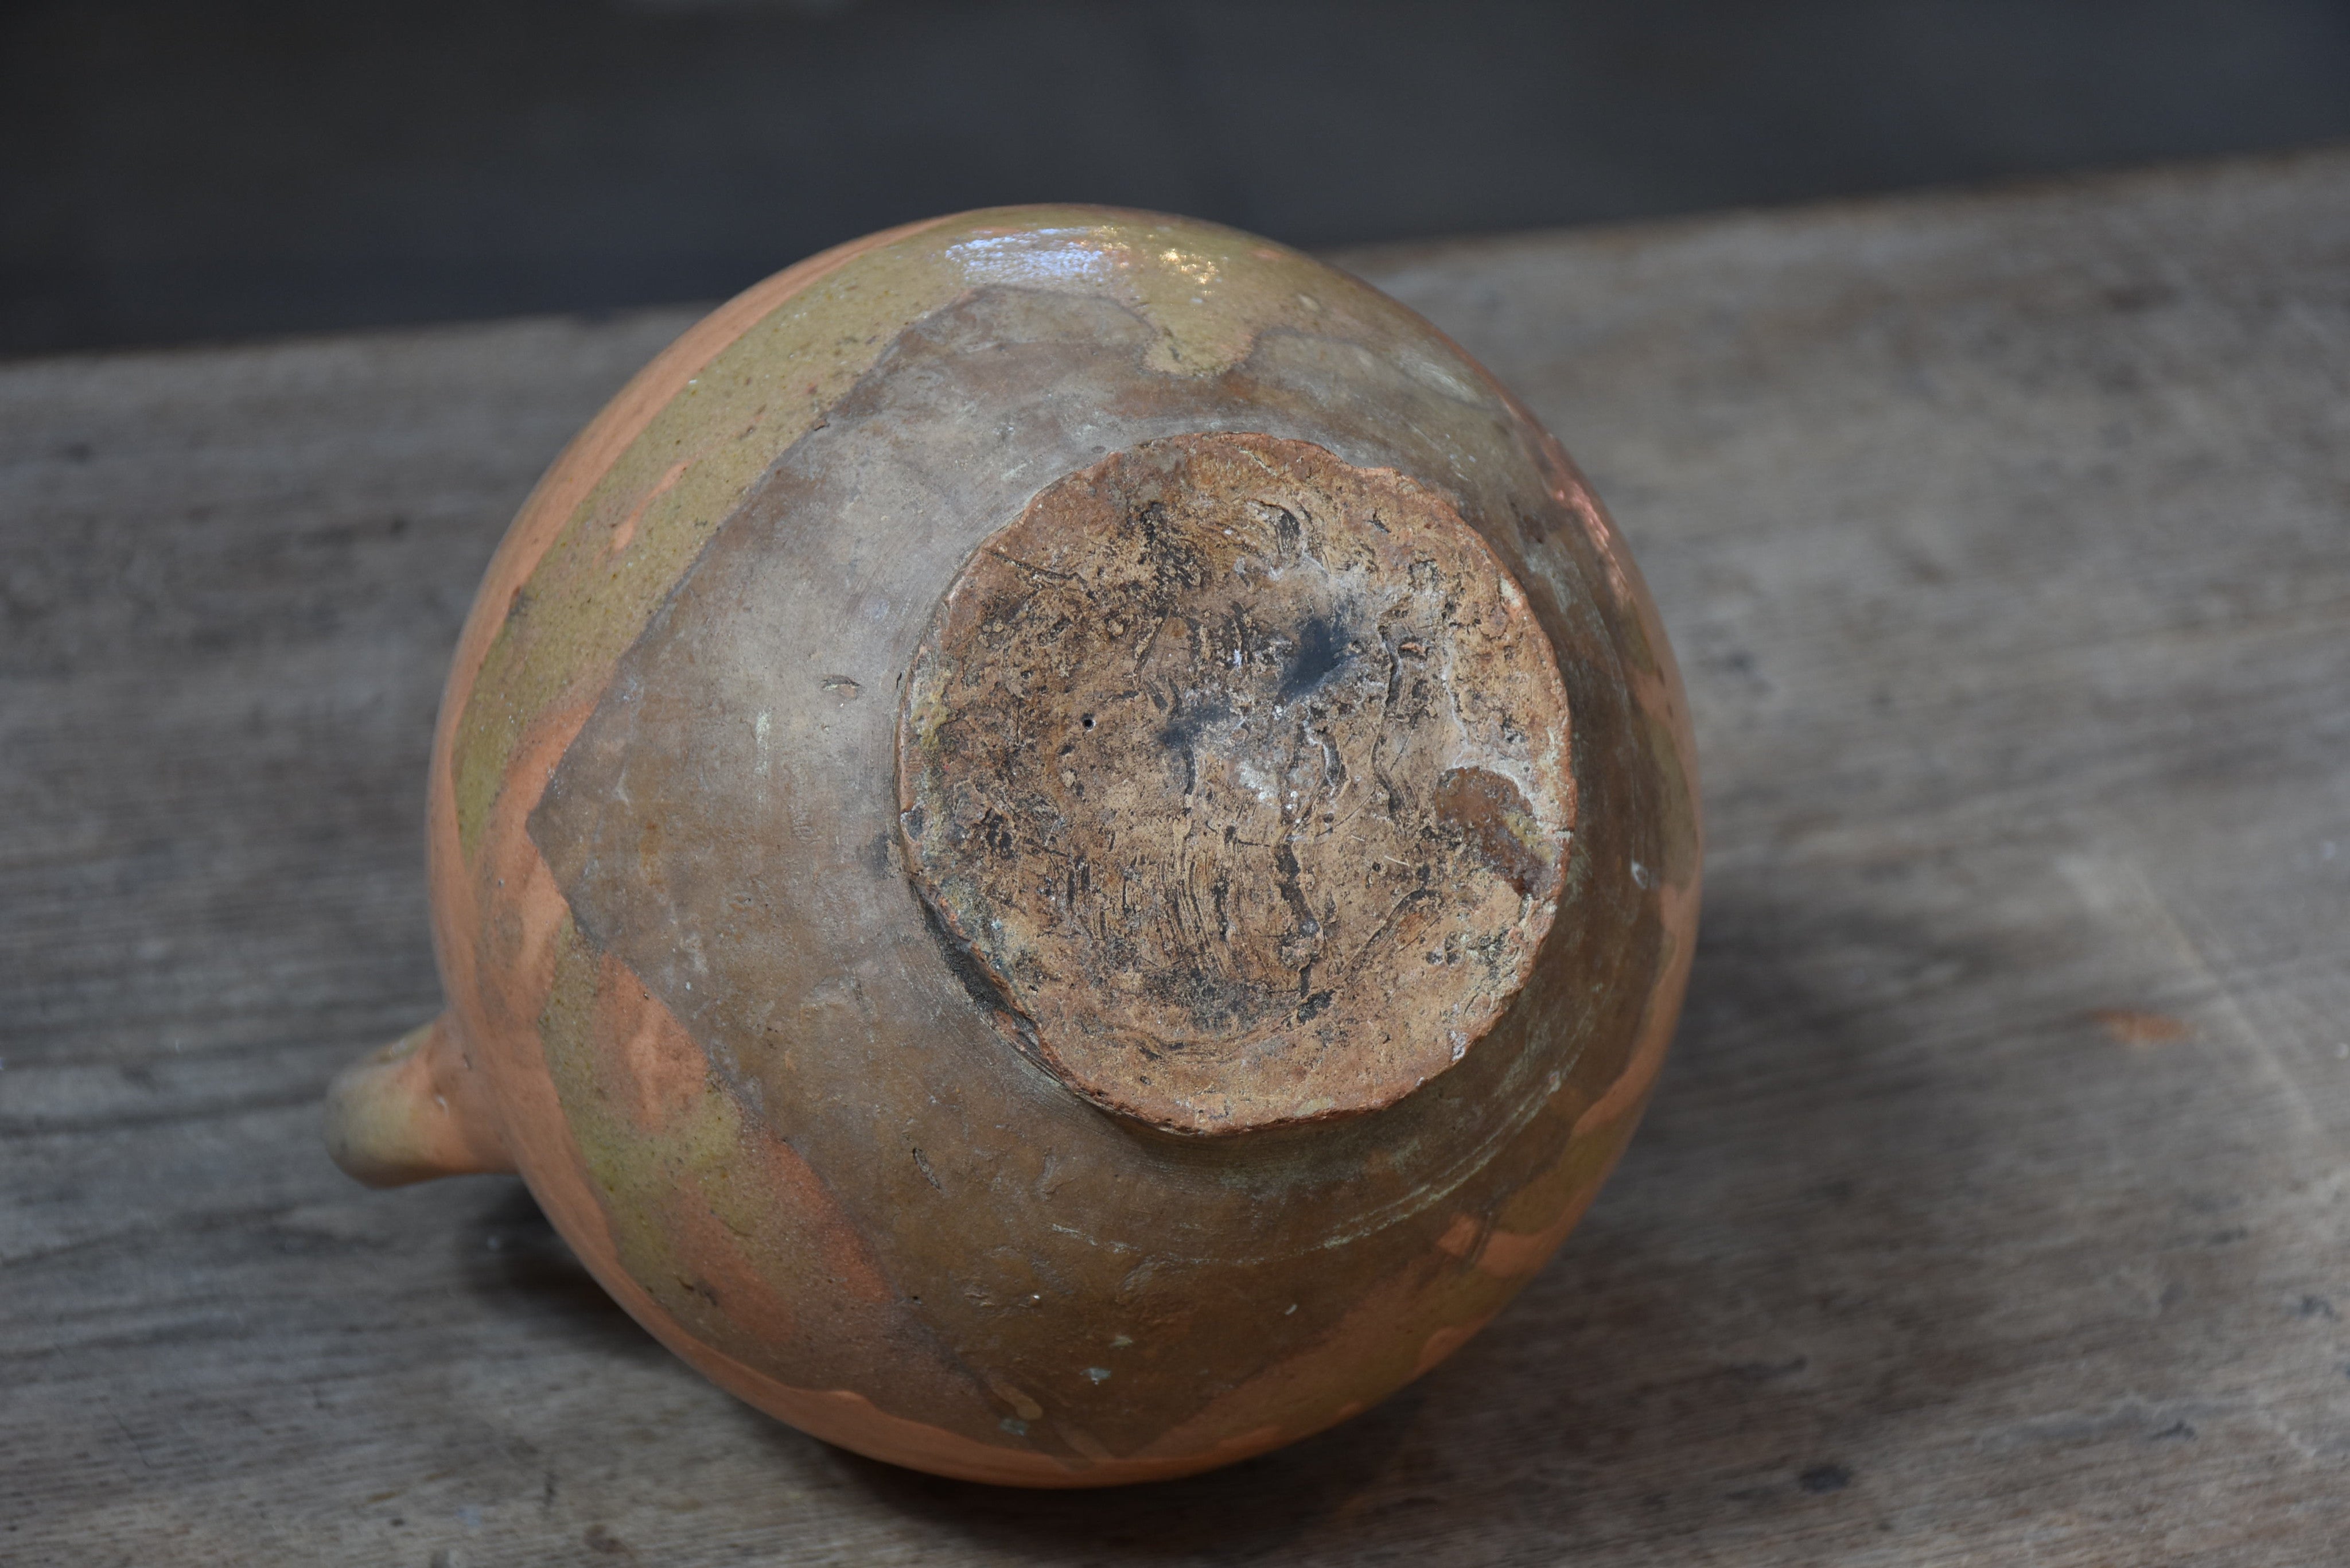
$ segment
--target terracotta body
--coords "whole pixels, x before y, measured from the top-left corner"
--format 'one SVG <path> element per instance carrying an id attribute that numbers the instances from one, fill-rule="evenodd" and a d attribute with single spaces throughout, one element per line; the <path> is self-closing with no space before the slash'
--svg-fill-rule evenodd
<path id="1" fill-rule="evenodd" d="M 1366 285 L 1267 242 L 1183 220 L 1087 208 L 972 213 L 878 235 L 801 264 L 721 308 L 641 373 L 556 462 L 495 556 L 456 655 L 432 763 L 430 835 L 435 929 L 450 1012 L 338 1081 L 329 1144 L 362 1180 L 517 1168 L 587 1266 L 663 1343 L 741 1397 L 829 1441 L 921 1469 L 1015 1485 L 1095 1485 L 1176 1476 L 1245 1458 L 1343 1420 L 1425 1371 L 1475 1332 L 1556 1249 L 1625 1146 L 1670 1037 L 1695 935 L 1700 851 L 1691 741 L 1669 650 L 1628 555 L 1555 442 L 1447 338 Z"/>

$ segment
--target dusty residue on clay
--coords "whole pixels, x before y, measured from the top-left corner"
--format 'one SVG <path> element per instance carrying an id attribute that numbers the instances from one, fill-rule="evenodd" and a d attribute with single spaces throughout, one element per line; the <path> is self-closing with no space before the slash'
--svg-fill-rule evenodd
<path id="1" fill-rule="evenodd" d="M 1352 468 L 1314 444 L 1255 435 L 1201 435 L 1149 441 L 1059 481 L 976 551 L 943 602 L 907 680 L 898 755 L 904 851 L 932 906 L 1023 1023 L 1013 1037 L 1097 1103 L 1177 1132 L 1217 1134 L 1364 1111 L 1391 1103 L 1461 1061 L 1520 985 L 1556 909 L 1572 811 L 1565 695 L 1549 644 L 1506 572 L 1443 501 L 1392 472 Z"/>

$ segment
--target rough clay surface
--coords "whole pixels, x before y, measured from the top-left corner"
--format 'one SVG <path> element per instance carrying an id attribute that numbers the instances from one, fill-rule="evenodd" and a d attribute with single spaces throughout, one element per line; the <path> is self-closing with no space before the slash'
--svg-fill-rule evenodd
<path id="1" fill-rule="evenodd" d="M 1357 469 L 1310 442 L 1226 433 L 1152 441 L 1059 480 L 974 554 L 944 600 L 907 682 L 899 760 L 906 851 L 933 909 L 1000 995 L 1007 1032 L 1046 1067 L 1103 1106 L 1178 1132 L 1226 1132 L 1379 1107 L 1459 1060 L 1519 986 L 1556 909 L 1569 817 L 1565 696 L 1550 648 L 1515 581 L 1443 500 L 1393 471 Z"/>

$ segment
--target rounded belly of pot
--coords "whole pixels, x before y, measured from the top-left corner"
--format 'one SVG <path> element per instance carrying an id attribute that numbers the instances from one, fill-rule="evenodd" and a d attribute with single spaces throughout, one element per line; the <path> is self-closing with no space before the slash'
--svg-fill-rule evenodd
<path id="1" fill-rule="evenodd" d="M 1201 1469 L 1305 1435 L 1372 1403 L 1464 1342 L 1561 1241 L 1627 1137 L 1671 1027 L 1694 925 L 1697 832 L 1684 717 L 1662 636 L 1614 536 L 1552 444 L 1438 334 L 1341 274 L 1229 232 L 1124 214 L 949 220 L 780 284 L 641 378 L 550 475 L 494 565 L 452 683 L 433 777 L 435 907 L 444 969 L 533 1189 L 599 1279 L 665 1343 L 754 1404 L 846 1447 L 948 1474 L 1035 1484 L 1096 1484 Z"/>

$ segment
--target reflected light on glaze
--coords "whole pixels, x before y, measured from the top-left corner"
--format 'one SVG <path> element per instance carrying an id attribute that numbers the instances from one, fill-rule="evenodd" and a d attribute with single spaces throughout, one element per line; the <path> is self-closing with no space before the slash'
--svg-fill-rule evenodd
<path id="1" fill-rule="evenodd" d="M 1093 228 L 1052 228 L 1019 234 L 983 236 L 948 246 L 947 256 L 974 283 L 1020 284 L 1107 278 L 1128 259 L 1123 246 Z"/>

